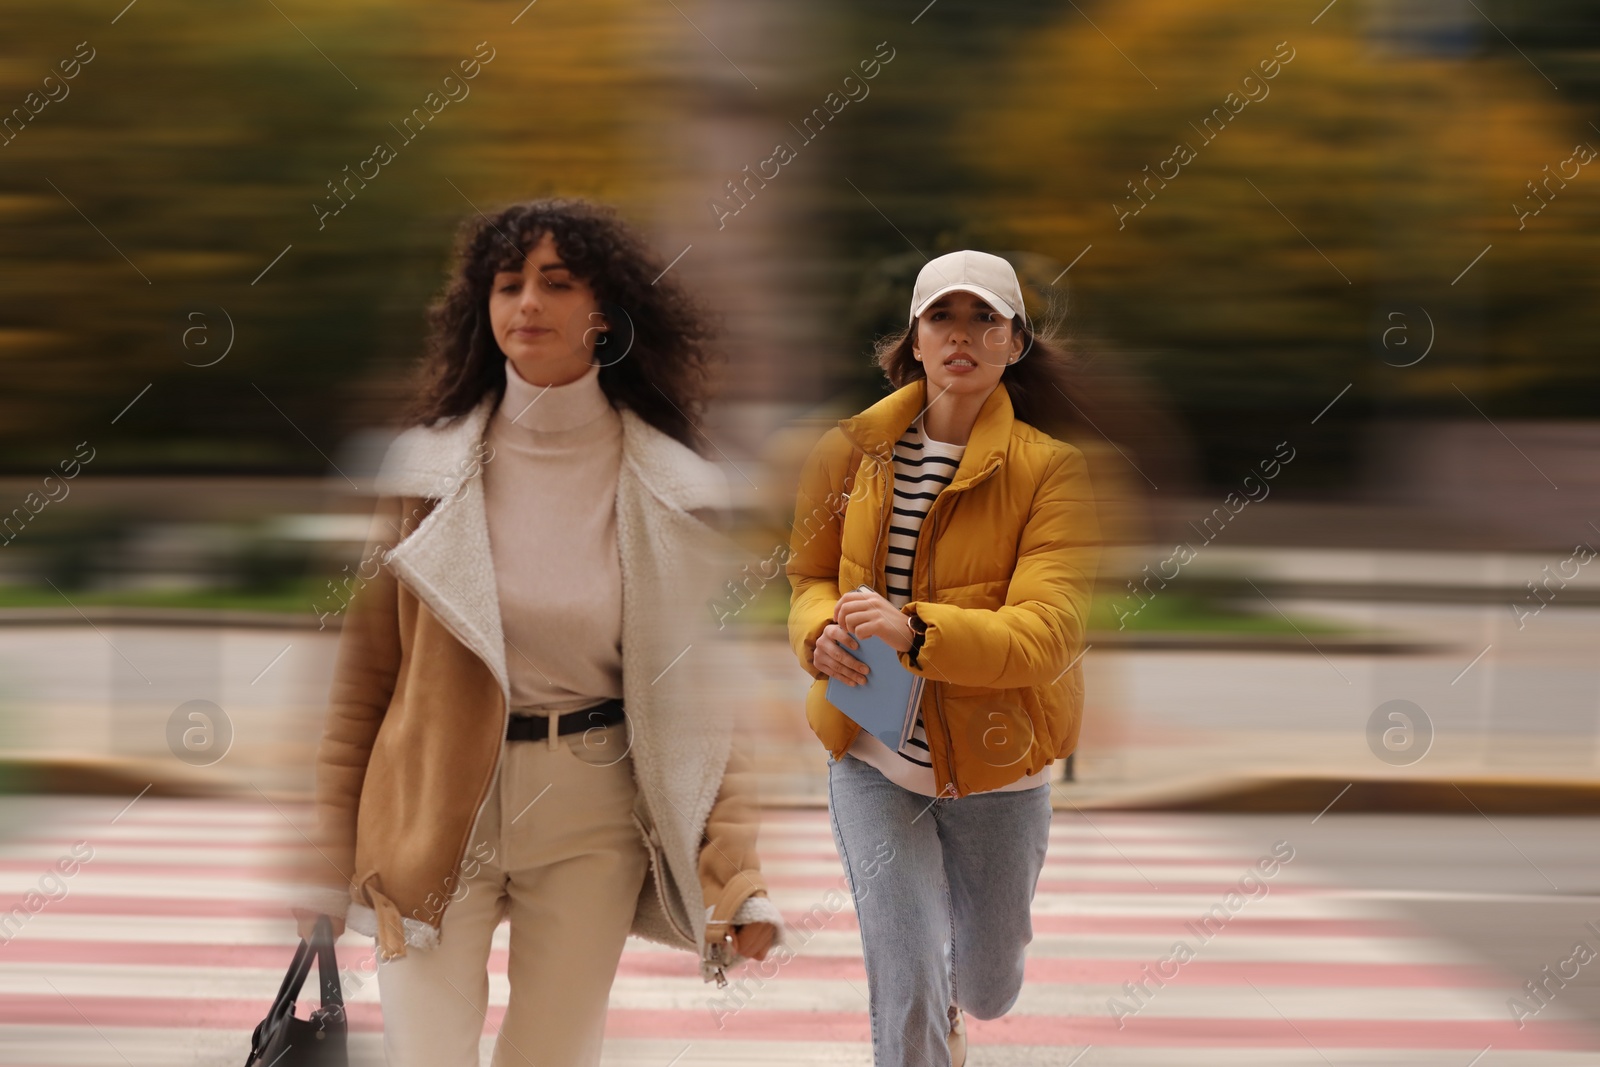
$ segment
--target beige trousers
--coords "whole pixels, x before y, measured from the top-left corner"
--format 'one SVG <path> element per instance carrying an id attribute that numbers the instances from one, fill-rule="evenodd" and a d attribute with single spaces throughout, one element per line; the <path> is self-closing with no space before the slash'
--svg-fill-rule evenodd
<path id="1" fill-rule="evenodd" d="M 389 1067 L 478 1067 L 489 1002 L 487 967 L 493 933 L 502 919 L 510 919 L 509 1002 L 494 1045 L 493 1067 L 595 1067 L 599 1064 L 609 994 L 648 867 L 648 852 L 631 817 L 636 791 L 628 748 L 628 723 L 547 740 L 505 742 L 501 771 L 464 860 L 462 885 L 444 911 L 438 944 L 379 964 L 378 977 L 384 1024 L 383 1044 Z"/>

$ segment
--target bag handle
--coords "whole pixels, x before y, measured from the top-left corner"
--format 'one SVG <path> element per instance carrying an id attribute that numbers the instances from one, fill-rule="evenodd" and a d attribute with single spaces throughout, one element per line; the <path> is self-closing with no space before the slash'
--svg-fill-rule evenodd
<path id="1" fill-rule="evenodd" d="M 321 1007 L 325 1014 L 331 1013 L 335 1019 L 344 1019 L 344 1004 L 330 917 L 324 914 L 319 916 L 313 935 L 314 944 L 318 957 L 319 982 L 321 989 Z"/>
<path id="2" fill-rule="evenodd" d="M 342 1017 L 344 1008 L 332 933 L 331 920 L 327 914 L 318 916 L 309 942 L 302 938 L 267 1018 L 274 1020 L 291 1015 L 309 974 L 314 956 L 318 965 L 322 1007 L 325 1011 L 331 1007 L 337 1009 L 336 1016 Z"/>

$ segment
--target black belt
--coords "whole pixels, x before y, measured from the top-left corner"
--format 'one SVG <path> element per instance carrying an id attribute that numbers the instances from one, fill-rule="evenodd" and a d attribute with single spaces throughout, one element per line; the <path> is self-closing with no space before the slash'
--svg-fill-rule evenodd
<path id="1" fill-rule="evenodd" d="M 559 713 L 556 735 L 562 736 L 594 728 L 600 728 L 621 724 L 625 719 L 624 702 L 619 698 L 611 698 L 601 703 L 588 707 Z M 549 716 L 540 714 L 514 714 L 510 717 L 506 740 L 543 740 L 549 737 Z"/>

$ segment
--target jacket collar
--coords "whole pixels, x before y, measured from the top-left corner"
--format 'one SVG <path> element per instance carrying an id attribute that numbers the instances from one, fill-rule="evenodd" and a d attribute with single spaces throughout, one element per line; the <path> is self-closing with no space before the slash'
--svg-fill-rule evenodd
<path id="1" fill-rule="evenodd" d="M 480 448 L 497 401 L 490 393 L 471 411 L 453 420 L 441 420 L 429 427 L 413 427 L 401 433 L 391 444 L 376 478 L 376 494 L 443 499 L 453 496 L 480 472 L 481 462 L 490 459 Z M 624 406 L 619 409 L 623 428 L 623 462 L 652 494 L 664 502 L 687 512 L 705 508 L 722 509 L 730 504 L 726 478 L 715 465 Z"/>
<path id="2" fill-rule="evenodd" d="M 892 462 L 894 445 L 927 406 L 927 379 L 923 377 L 898 389 L 863 411 L 839 422 L 840 430 L 860 448 L 885 463 Z M 981 409 L 956 472 L 946 491 L 960 490 L 988 475 L 997 462 L 1003 462 L 1012 432 L 1014 413 L 1007 388 L 1001 383 L 987 397 Z"/>
<path id="3" fill-rule="evenodd" d="M 397 530 L 398 541 L 383 558 L 451 631 L 489 665 L 509 701 L 509 685 L 497 588 L 489 539 L 482 464 L 492 461 L 483 437 L 496 402 L 491 394 L 470 412 L 451 421 L 442 420 L 429 427 L 413 427 L 401 433 L 390 446 L 376 480 L 377 495 L 439 499 L 414 528 Z M 619 550 L 623 553 L 625 592 L 631 569 L 640 568 L 642 582 L 656 561 L 646 560 L 661 529 L 637 530 L 633 516 L 664 512 L 681 516 L 700 508 L 726 509 L 731 496 L 721 469 L 625 407 L 620 408 L 623 427 L 623 453 L 617 488 Z M 666 506 L 645 506 L 650 497 Z"/>

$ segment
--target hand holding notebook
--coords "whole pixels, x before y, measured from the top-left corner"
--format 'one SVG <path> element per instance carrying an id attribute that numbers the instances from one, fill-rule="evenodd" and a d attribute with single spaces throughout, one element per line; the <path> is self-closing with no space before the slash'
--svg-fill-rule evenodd
<path id="1" fill-rule="evenodd" d="M 840 644 L 840 648 L 853 657 L 864 662 L 868 669 L 865 683 L 853 686 L 830 677 L 826 689 L 826 697 L 830 703 L 893 750 L 899 750 L 914 729 L 925 679 L 905 668 L 900 662 L 896 650 L 874 634 L 858 640 L 859 650 L 852 650 Z"/>

